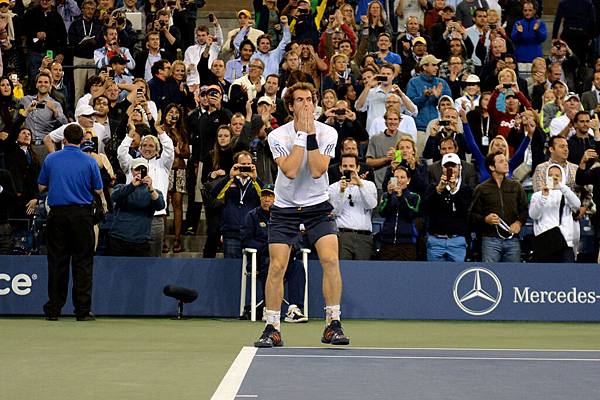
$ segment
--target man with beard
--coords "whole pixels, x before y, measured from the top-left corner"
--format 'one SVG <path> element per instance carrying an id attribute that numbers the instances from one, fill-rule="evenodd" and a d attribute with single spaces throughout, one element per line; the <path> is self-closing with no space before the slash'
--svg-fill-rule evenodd
<path id="1" fill-rule="evenodd" d="M 254 53 L 256 49 L 255 45 L 249 40 L 244 40 L 240 45 L 239 57 L 235 59 L 230 60 L 226 63 L 225 70 L 225 80 L 231 83 L 243 76 L 249 73 L 249 67 L 250 59 Z"/>

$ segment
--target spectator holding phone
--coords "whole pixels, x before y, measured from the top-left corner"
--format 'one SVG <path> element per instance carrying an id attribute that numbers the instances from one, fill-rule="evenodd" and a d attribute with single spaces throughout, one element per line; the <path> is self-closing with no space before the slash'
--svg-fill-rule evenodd
<path id="1" fill-rule="evenodd" d="M 261 182 L 258 178 L 255 166 L 252 161 L 252 154 L 246 151 L 240 151 L 233 156 L 234 164 L 226 177 L 218 182 L 211 190 L 211 194 L 222 207 L 222 212 L 220 228 L 223 237 L 224 255 L 225 258 L 242 258 L 241 247 L 240 231 L 245 217 L 249 211 L 261 205 L 260 204 Z"/>
<path id="2" fill-rule="evenodd" d="M 113 26 L 105 26 L 103 29 L 103 35 L 105 44 L 103 47 L 99 48 L 94 51 L 94 62 L 97 68 L 99 69 L 110 64 L 110 60 L 115 56 L 119 55 L 127 62 L 126 66 L 130 71 L 134 70 L 136 65 L 135 61 L 127 47 L 123 47 L 119 45 L 118 29 Z"/>
<path id="3" fill-rule="evenodd" d="M 151 239 L 151 229 L 154 213 L 165 208 L 165 201 L 162 192 L 154 188 L 152 178 L 148 175 L 149 163 L 144 157 L 135 159 L 131 163 L 131 182 L 127 184 L 120 184 L 115 187 L 111 195 L 111 199 L 114 204 L 115 211 L 109 234 L 105 255 L 110 256 L 143 257 L 152 256 L 150 243 Z"/>
<path id="4" fill-rule="evenodd" d="M 416 246 L 418 235 L 415 220 L 420 215 L 421 198 L 418 194 L 411 192 L 408 188 L 411 180 L 410 173 L 405 167 L 398 166 L 387 184 L 386 191 L 383 195 L 379 207 L 379 214 L 385 219 L 379 235 L 382 244 L 379 256 L 381 260 L 415 261 L 417 257 Z"/>
<path id="5" fill-rule="evenodd" d="M 443 156 L 441 163 L 442 173 L 438 182 L 430 184 L 424 197 L 425 214 L 429 217 L 427 247 L 427 261 L 436 261 L 464 262 L 466 256 L 467 244 L 466 238 L 469 233 L 467 221 L 469 208 L 474 188 L 463 182 L 462 161 L 456 153 L 448 153 Z"/>
<path id="6" fill-rule="evenodd" d="M 347 153 L 341 155 L 341 161 L 339 167 L 342 178 L 338 181 L 330 185 L 328 192 L 329 196 L 329 201 L 333 207 L 333 212 L 339 232 L 338 238 L 340 259 L 361 260 L 370 260 L 373 246 L 371 216 L 372 211 L 377 205 L 377 189 L 373 182 L 362 179 L 359 174 L 359 160 L 356 154 Z"/>
<path id="7" fill-rule="evenodd" d="M 574 263 L 577 250 L 576 246 L 579 241 L 579 224 L 574 222 L 573 213 L 578 213 L 581 202 L 577 195 L 566 185 L 566 173 L 559 165 L 553 164 L 547 170 L 546 178 L 542 190 L 533 194 L 529 208 L 529 214 L 534 222 L 534 256 L 536 262 L 557 262 Z M 552 232 L 558 226 L 558 232 Z"/>
<path id="8" fill-rule="evenodd" d="M 347 138 L 352 137 L 361 142 L 368 142 L 369 138 L 365 129 L 361 123 L 357 119 L 356 114 L 351 110 L 347 101 L 343 100 L 336 101 L 335 107 L 327 110 L 319 119 L 331 126 L 338 132 L 338 141 L 336 147 L 336 155 L 333 162 L 337 162 L 340 161 L 341 149 L 343 141 Z"/>

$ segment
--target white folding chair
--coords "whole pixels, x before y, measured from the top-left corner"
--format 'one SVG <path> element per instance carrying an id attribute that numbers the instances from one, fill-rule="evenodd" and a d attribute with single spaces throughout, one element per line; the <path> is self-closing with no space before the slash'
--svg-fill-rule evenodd
<path id="1" fill-rule="evenodd" d="M 250 297 L 250 320 L 254 322 L 256 319 L 256 307 L 257 309 L 256 296 L 257 270 L 257 250 L 253 248 L 243 248 L 242 253 L 241 290 L 240 297 L 240 317 L 243 316 L 246 302 L 247 279 L 249 275 L 251 280 Z M 305 273 L 304 308 L 304 314 L 308 319 L 308 255 L 312 251 L 309 249 L 302 248 L 302 261 Z M 248 255 L 250 255 L 250 272 L 247 271 L 248 261 Z"/>

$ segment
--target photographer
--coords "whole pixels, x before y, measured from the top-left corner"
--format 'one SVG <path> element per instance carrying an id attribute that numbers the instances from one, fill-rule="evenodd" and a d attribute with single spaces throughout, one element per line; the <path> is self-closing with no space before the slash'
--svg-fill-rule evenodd
<path id="1" fill-rule="evenodd" d="M 401 111 L 411 116 L 417 116 L 418 110 L 414 103 L 402 92 L 398 86 L 391 84 L 396 76 L 396 72 L 394 66 L 385 62 L 380 69 L 380 75 L 377 75 L 372 79 L 366 83 L 364 89 L 356 101 L 355 106 L 356 110 L 360 112 L 367 112 L 367 118 L 366 127 L 367 131 L 371 131 L 370 127 L 374 119 L 383 115 L 386 110 L 385 102 L 388 96 L 392 93 L 399 95 L 402 100 Z"/>
<path id="2" fill-rule="evenodd" d="M 242 258 L 241 248 L 240 229 L 245 217 L 250 210 L 260 206 L 260 202 L 261 184 L 257 177 L 256 168 L 252 161 L 252 154 L 246 151 L 240 151 L 233 156 L 234 164 L 229 173 L 212 188 L 211 193 L 212 197 L 223 207 L 221 221 L 221 233 L 223 237 L 224 254 L 224 258 Z"/>
<path id="3" fill-rule="evenodd" d="M 121 184 L 116 186 L 110 196 L 115 208 L 113 220 L 109 232 L 109 236 L 105 256 L 130 256 L 147 257 L 151 256 L 150 242 L 151 238 L 151 229 L 154 213 L 165 208 L 165 201 L 162 193 L 154 188 L 152 179 L 148 174 L 149 162 L 144 158 L 137 158 L 131 162 L 131 172 L 132 180 L 128 185 Z"/>
<path id="4" fill-rule="evenodd" d="M 444 154 L 441 164 L 443 171 L 438 182 L 430 184 L 424 197 L 425 215 L 429 217 L 427 247 L 427 261 L 440 261 L 461 262 L 465 260 L 467 245 L 466 238 L 469 233 L 467 222 L 468 212 L 472 197 L 473 188 L 463 182 L 462 162 L 458 155 L 453 153 Z"/>
<path id="5" fill-rule="evenodd" d="M 332 162 L 339 162 L 340 160 L 341 150 L 342 144 L 346 138 L 353 137 L 359 142 L 368 142 L 369 138 L 368 134 L 361 123 L 356 119 L 356 113 L 351 110 L 347 101 L 341 100 L 336 102 L 335 107 L 327 110 L 319 119 L 319 121 L 323 119 L 326 124 L 332 126 L 338 132 L 338 141 L 336 147 L 336 155 Z"/>
<path id="6" fill-rule="evenodd" d="M 152 30 L 160 33 L 160 48 L 165 50 L 167 60 L 173 62 L 177 56 L 177 50 L 181 50 L 181 34 L 179 29 L 175 26 L 169 26 L 171 16 L 169 9 L 162 9 L 156 14 L 156 18 L 152 25 Z"/>
<path id="7" fill-rule="evenodd" d="M 119 41 L 117 28 L 113 26 L 105 26 L 103 29 L 103 35 L 105 43 L 103 47 L 96 49 L 93 56 L 96 67 L 99 69 L 105 66 L 109 65 L 110 61 L 113 57 L 118 55 L 128 62 L 126 65 L 129 70 L 133 71 L 136 64 L 128 48 L 119 46 Z"/>
<path id="8" fill-rule="evenodd" d="M 465 160 L 465 153 L 468 152 L 468 147 L 464 135 L 459 133 L 459 123 L 460 125 L 459 113 L 454 108 L 447 108 L 441 113 L 442 119 L 433 122 L 429 127 L 426 144 L 423 152 L 422 157 L 429 161 L 434 162 L 439 161 L 442 157 L 440 150 L 440 143 L 443 138 L 451 137 L 456 141 L 458 148 L 456 152 L 460 158 L 460 159 Z"/>
<path id="9" fill-rule="evenodd" d="M 339 169 L 342 175 L 342 179 L 330 185 L 328 192 L 329 196 L 329 201 L 333 207 L 333 212 L 339 232 L 338 238 L 340 259 L 363 260 L 370 260 L 373 245 L 371 217 L 372 210 L 377 206 L 377 189 L 373 182 L 361 179 L 358 166 L 358 156 L 354 154 L 342 154 Z"/>

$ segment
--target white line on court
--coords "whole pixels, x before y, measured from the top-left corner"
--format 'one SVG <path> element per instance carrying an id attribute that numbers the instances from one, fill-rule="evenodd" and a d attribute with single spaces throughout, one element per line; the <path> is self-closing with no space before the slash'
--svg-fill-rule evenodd
<path id="1" fill-rule="evenodd" d="M 496 361 L 549 361 L 572 362 L 600 362 L 600 359 L 554 358 L 542 358 L 520 357 L 454 357 L 424 356 L 371 356 L 349 355 L 296 355 L 274 354 L 259 354 L 255 357 L 268 357 L 291 358 L 334 358 L 377 359 L 406 359 L 417 360 L 421 359 L 426 360 L 473 360 Z"/>
<path id="2" fill-rule="evenodd" d="M 211 398 L 211 400 L 233 400 L 237 397 L 241 397 L 243 396 L 236 396 L 244 378 L 258 349 L 253 347 L 243 347 L 226 374 L 215 392 Z M 244 397 L 251 397 L 249 395 Z"/>
<path id="3" fill-rule="evenodd" d="M 512 351 L 515 352 L 519 351 L 528 352 L 600 352 L 600 349 L 592 349 L 588 350 L 584 349 L 537 349 L 515 348 L 436 348 L 430 347 L 426 348 L 420 347 L 356 347 L 352 346 L 344 349 L 340 348 L 336 348 L 341 351 L 346 350 L 415 350 L 447 351 L 504 351 L 508 352 Z M 306 347 L 300 346 L 286 346 L 285 349 L 327 349 L 325 348 L 333 349 L 329 346 Z"/>

